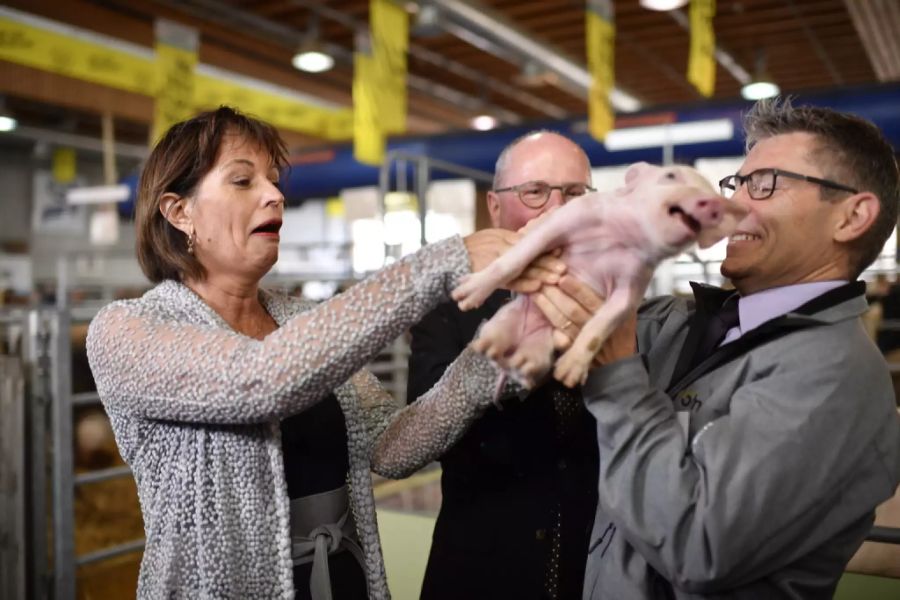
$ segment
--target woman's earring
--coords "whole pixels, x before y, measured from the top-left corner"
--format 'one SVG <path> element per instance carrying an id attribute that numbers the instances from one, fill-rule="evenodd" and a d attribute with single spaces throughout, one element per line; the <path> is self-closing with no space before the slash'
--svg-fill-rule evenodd
<path id="1" fill-rule="evenodd" d="M 187 243 L 187 250 L 189 254 L 194 254 L 194 247 L 195 239 L 196 235 L 193 228 L 188 236 Z"/>

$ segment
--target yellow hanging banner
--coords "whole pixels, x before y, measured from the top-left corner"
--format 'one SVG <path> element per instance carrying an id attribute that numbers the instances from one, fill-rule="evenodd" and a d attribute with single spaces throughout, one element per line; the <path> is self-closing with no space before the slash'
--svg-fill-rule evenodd
<path id="1" fill-rule="evenodd" d="M 270 92 L 252 89 L 220 79 L 197 73 L 196 78 L 195 104 L 198 110 L 214 109 L 223 104 L 236 107 L 246 113 L 259 117 L 280 128 L 302 132 L 329 140 L 350 140 L 353 136 L 353 117 L 351 108 L 336 109 L 324 108 L 304 103 Z"/>
<path id="2" fill-rule="evenodd" d="M 377 80 L 373 58 L 362 52 L 357 52 L 354 56 L 354 77 L 352 90 L 354 109 L 353 113 L 354 121 L 354 158 L 361 163 L 377 166 L 381 164 L 384 159 L 386 143 L 384 133 L 380 125 L 379 120 L 377 93 Z"/>
<path id="3" fill-rule="evenodd" d="M 0 9 L 0 59 L 10 62 L 138 94 L 157 97 L 160 87 L 161 72 L 174 73 L 178 82 L 177 74 L 184 75 L 185 62 L 196 64 L 196 57 L 178 55 L 178 47 L 162 49 L 167 56 L 159 59 L 146 49 L 131 50 L 129 44 L 115 40 L 104 43 L 103 36 L 70 28 L 72 32 L 55 30 L 54 22 L 22 13 L 23 18 L 17 18 L 19 11 Z M 271 91 L 237 83 L 233 80 L 193 72 L 192 112 L 228 104 L 266 120 L 275 126 L 328 140 L 350 140 L 353 136 L 353 116 L 350 108 L 326 108 Z M 184 91 L 170 89 L 165 92 L 171 102 L 184 102 Z M 46 20 L 48 27 L 40 26 Z"/>
<path id="4" fill-rule="evenodd" d="M 199 37 L 196 30 L 168 20 L 158 19 L 155 24 L 156 36 L 156 90 L 154 108 L 154 116 L 151 139 L 154 144 L 174 124 L 192 117 L 195 113 L 195 70 L 197 63 L 197 50 L 199 43 Z"/>
<path id="5" fill-rule="evenodd" d="M 10 62 L 70 77 L 135 93 L 148 94 L 148 85 L 155 80 L 154 64 L 150 60 L 123 50 L 112 50 L 103 44 L 44 29 L 0 15 L 0 59 Z"/>
<path id="6" fill-rule="evenodd" d="M 611 0 L 588 0 L 586 8 L 586 48 L 588 68 L 592 76 L 588 102 L 589 131 L 596 140 L 602 141 L 614 125 L 614 114 L 609 97 L 614 85 L 614 71 L 615 35 L 614 14 Z"/>
<path id="7" fill-rule="evenodd" d="M 406 88 L 408 42 L 409 33 L 408 16 L 405 10 L 390 0 L 370 0 L 370 26 L 372 38 L 372 56 L 378 84 L 376 88 L 379 120 L 385 133 L 397 134 L 406 132 L 407 97 Z"/>
<path id="8" fill-rule="evenodd" d="M 76 176 L 76 154 L 74 149 L 66 147 L 59 147 L 54 149 L 52 156 L 52 175 L 55 182 L 66 184 L 72 182 Z"/>
<path id="9" fill-rule="evenodd" d="M 715 14 L 716 6 L 715 0 L 691 0 L 689 12 L 690 28 L 690 46 L 687 79 L 704 97 L 711 97 L 715 89 L 716 70 L 715 49 L 715 39 L 713 25 L 713 18 Z"/>

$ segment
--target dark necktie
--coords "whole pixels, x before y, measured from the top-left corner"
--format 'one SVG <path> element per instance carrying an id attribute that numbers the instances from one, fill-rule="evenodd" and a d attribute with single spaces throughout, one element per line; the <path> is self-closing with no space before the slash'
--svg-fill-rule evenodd
<path id="1" fill-rule="evenodd" d="M 736 293 L 728 297 L 719 310 L 711 315 L 702 337 L 693 358 L 692 367 L 698 365 L 714 352 L 724 338 L 728 331 L 739 324 L 738 301 L 740 297 Z"/>

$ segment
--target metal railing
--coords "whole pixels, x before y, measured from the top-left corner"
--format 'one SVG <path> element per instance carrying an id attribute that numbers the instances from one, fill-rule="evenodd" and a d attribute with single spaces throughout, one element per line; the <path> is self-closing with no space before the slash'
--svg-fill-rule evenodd
<path id="1" fill-rule="evenodd" d="M 28 499 L 25 442 L 27 438 L 25 390 L 25 374 L 22 361 L 17 352 L 1 352 L 0 357 L 0 597 L 9 598 L 24 597 L 26 588 L 27 557 L 24 550 L 26 542 L 26 508 Z"/>
<path id="2" fill-rule="evenodd" d="M 58 450 L 73 448 L 73 407 L 100 404 L 99 395 L 95 392 L 72 394 L 72 349 L 69 331 L 73 322 L 89 321 L 96 312 L 83 310 L 71 311 L 64 307 L 45 312 L 42 318 L 47 331 L 47 374 L 51 382 L 50 389 L 52 394 L 48 403 L 52 410 L 52 451 L 53 563 L 53 600 L 73 600 L 76 594 L 75 584 L 77 567 L 98 562 L 143 549 L 146 540 L 138 539 L 77 556 L 74 545 L 75 535 L 74 492 L 80 486 L 132 476 L 132 470 L 126 465 L 75 474 L 72 453 Z M 382 355 L 368 367 L 400 402 L 405 401 L 408 345 L 401 336 L 386 349 Z"/>
<path id="3" fill-rule="evenodd" d="M 45 375 L 50 381 L 49 394 L 52 417 L 52 503 L 53 525 L 53 600 L 74 600 L 76 593 L 76 570 L 78 566 L 89 564 L 143 549 L 145 540 L 138 539 L 78 556 L 75 552 L 75 531 L 74 494 L 79 486 L 132 476 L 131 468 L 120 466 L 75 475 L 72 450 L 74 446 L 73 420 L 75 407 L 99 405 L 100 399 L 96 392 L 73 394 L 72 367 L 73 353 L 71 335 L 72 324 L 89 322 L 99 310 L 101 304 L 72 307 L 69 303 L 69 267 L 67 259 L 60 258 L 57 268 L 57 304 L 54 310 L 47 310 L 42 320 L 46 325 L 48 340 L 46 344 L 47 366 Z"/>
<path id="4" fill-rule="evenodd" d="M 490 185 L 493 181 L 493 174 L 431 157 L 400 150 L 393 150 L 388 152 L 380 168 L 378 190 L 379 208 L 383 216 L 386 212 L 385 197 L 391 186 L 391 175 L 393 170 L 398 191 L 408 191 L 407 178 L 407 164 L 413 167 L 413 183 L 411 191 L 416 195 L 420 232 L 420 242 L 423 247 L 427 243 L 426 233 L 427 193 L 433 171 L 437 170 L 470 179 L 476 182 Z M 386 244 L 384 256 L 389 256 L 389 248 Z"/>

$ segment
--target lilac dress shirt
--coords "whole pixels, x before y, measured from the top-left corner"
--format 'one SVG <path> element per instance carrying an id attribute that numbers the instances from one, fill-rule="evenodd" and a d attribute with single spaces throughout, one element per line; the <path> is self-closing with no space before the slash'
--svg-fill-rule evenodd
<path id="1" fill-rule="evenodd" d="M 848 282 L 843 280 L 832 280 L 797 284 L 767 289 L 747 296 L 740 297 L 738 305 L 739 321 L 738 325 L 729 329 L 720 346 L 738 339 L 750 331 L 771 320 L 796 309 L 815 298 Z"/>

